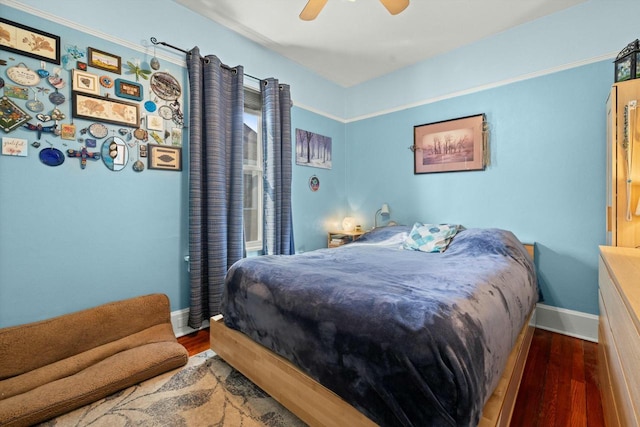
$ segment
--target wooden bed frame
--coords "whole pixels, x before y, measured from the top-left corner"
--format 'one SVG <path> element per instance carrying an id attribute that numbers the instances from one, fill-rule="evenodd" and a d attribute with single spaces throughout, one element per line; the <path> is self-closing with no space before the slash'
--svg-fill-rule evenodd
<path id="1" fill-rule="evenodd" d="M 333 392 L 315 381 L 290 362 L 254 341 L 242 333 L 224 326 L 222 314 L 210 318 L 210 348 L 223 359 L 310 426 L 350 426 L 355 427 L 376 426 L 376 424 Z M 479 427 L 508 426 L 512 415 L 535 326 L 535 306 L 527 321 L 521 330 L 507 362 L 504 372 L 496 388 L 484 407 Z M 533 245 L 525 245 L 528 252 L 533 258 Z"/>

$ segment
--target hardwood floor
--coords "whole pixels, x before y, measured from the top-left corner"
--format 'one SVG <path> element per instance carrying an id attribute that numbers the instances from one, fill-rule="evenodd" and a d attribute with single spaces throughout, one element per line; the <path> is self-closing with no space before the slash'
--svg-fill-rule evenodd
<path id="1" fill-rule="evenodd" d="M 600 427 L 604 425 L 600 394 L 597 383 L 597 344 L 536 328 L 528 357 L 512 419 L 511 426 L 534 427 L 571 426 Z M 190 356 L 209 349 L 209 330 L 207 329 L 177 339 L 188 351 Z"/>

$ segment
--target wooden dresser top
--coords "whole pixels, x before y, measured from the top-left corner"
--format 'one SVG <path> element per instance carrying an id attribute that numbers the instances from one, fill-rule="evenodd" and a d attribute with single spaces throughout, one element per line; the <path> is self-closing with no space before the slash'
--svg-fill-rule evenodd
<path id="1" fill-rule="evenodd" d="M 631 312 L 635 314 L 636 322 L 640 317 L 640 249 L 622 247 L 600 246 L 600 250 L 602 258 L 607 268 L 625 303 Z"/>

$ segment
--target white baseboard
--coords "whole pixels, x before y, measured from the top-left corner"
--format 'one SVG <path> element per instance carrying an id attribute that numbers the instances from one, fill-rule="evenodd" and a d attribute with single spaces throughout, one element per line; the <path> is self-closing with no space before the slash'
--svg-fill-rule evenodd
<path id="1" fill-rule="evenodd" d="M 599 320 L 598 316 L 577 311 L 559 308 L 542 304 L 537 304 L 536 315 L 536 327 L 558 333 L 593 342 L 598 342 L 598 324 Z M 171 313 L 171 321 L 175 335 L 178 337 L 195 332 L 196 330 L 187 326 L 189 309 L 187 309 L 178 310 Z M 209 322 L 207 319 L 202 325 L 200 329 L 209 327 Z"/>
<path id="2" fill-rule="evenodd" d="M 171 312 L 171 321 L 174 333 L 176 337 L 180 337 L 198 331 L 188 326 L 189 307 L 184 309 Z M 209 328 L 209 321 L 205 320 L 199 329 Z"/>
<path id="3" fill-rule="evenodd" d="M 543 304 L 537 304 L 537 314 L 536 327 L 542 329 L 593 342 L 598 342 L 598 324 L 599 320 L 598 316 L 581 312 L 550 306 Z"/>

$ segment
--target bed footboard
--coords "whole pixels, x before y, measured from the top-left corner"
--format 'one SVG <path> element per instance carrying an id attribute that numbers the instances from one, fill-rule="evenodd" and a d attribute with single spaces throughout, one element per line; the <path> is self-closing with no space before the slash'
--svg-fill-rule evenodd
<path id="1" fill-rule="evenodd" d="M 288 361 L 239 332 L 226 327 L 222 315 L 211 317 L 210 328 L 210 342 L 212 350 L 223 359 L 310 426 L 375 426 L 376 424 L 333 392 L 312 379 Z M 510 422 L 535 325 L 535 307 L 527 322 L 519 334 L 517 341 L 509 357 L 505 371 L 495 391 L 485 406 L 479 427 L 508 426 Z"/>

